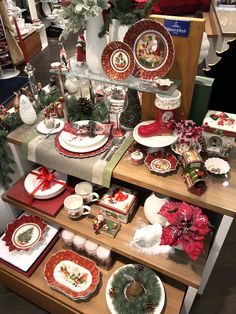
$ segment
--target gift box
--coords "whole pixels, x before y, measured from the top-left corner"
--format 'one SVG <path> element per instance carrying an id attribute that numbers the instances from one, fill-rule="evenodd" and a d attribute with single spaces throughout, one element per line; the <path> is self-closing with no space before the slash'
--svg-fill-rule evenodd
<path id="1" fill-rule="evenodd" d="M 117 220 L 121 222 L 126 223 L 128 222 L 133 212 L 138 205 L 137 194 L 137 192 L 133 190 L 113 184 L 108 190 L 106 194 L 102 197 L 99 203 L 100 210 L 102 214 Z"/>

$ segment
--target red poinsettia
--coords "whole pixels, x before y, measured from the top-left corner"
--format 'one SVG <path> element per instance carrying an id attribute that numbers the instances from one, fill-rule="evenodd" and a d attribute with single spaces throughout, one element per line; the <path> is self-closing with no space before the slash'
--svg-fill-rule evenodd
<path id="1" fill-rule="evenodd" d="M 144 6 L 148 1 L 149 0 L 133 0 L 134 6 L 137 10 L 138 7 L 138 9 L 142 9 Z M 157 6 L 158 1 L 155 1 L 157 2 L 152 5 L 151 13 L 153 14 L 157 14 L 161 13 L 161 11 L 158 5 Z"/>
<path id="2" fill-rule="evenodd" d="M 206 235 L 210 232 L 210 228 L 208 226 L 208 217 L 202 213 L 202 210 L 196 206 L 190 205 L 184 202 L 181 203 L 177 202 L 168 202 L 163 205 L 161 209 L 158 213 L 164 216 L 169 221 L 169 225 L 165 227 L 164 226 L 160 245 L 164 245 L 177 246 L 180 244 L 182 244 L 184 250 L 193 260 L 197 260 L 199 256 L 204 250 L 204 246 L 203 241 Z"/>

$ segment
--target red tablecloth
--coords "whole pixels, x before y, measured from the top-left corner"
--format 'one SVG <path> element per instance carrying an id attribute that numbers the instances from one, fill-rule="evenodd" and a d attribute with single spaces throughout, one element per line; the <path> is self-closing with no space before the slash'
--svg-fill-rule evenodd
<path id="1" fill-rule="evenodd" d="M 202 11 L 206 12 L 209 11 L 210 3 L 211 5 L 211 0 L 159 0 L 158 3 L 157 3 L 161 11 L 161 14 L 174 15 L 193 14 L 197 12 L 198 11 Z"/>

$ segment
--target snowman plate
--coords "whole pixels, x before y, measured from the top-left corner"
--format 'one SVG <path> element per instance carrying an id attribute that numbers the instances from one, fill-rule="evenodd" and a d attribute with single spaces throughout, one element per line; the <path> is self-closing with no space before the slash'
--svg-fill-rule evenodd
<path id="1" fill-rule="evenodd" d="M 43 122 L 45 121 L 41 121 L 37 126 L 37 131 L 43 134 L 48 134 L 50 131 L 50 134 L 55 134 L 62 130 L 64 126 L 64 121 L 63 121 L 59 119 L 55 119 L 55 127 L 58 124 L 60 125 L 57 127 L 52 128 L 52 129 L 46 127 L 45 123 Z"/>

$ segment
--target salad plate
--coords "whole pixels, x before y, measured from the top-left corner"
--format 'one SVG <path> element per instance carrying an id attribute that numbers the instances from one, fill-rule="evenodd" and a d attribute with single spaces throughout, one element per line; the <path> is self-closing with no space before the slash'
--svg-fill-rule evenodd
<path id="1" fill-rule="evenodd" d="M 116 304 L 115 299 L 120 300 L 120 302 L 124 302 L 126 307 L 125 309 L 125 313 L 146 313 L 146 307 L 144 303 L 151 299 L 155 300 L 156 305 L 152 311 L 153 314 L 159 314 L 162 312 L 165 302 L 165 291 L 162 282 L 155 272 L 148 268 L 141 265 L 135 264 L 128 264 L 121 267 L 114 272 L 109 279 L 106 288 L 106 299 L 107 305 L 109 309 L 112 314 L 123 314 L 118 311 Z M 145 293 L 143 295 L 136 297 L 137 299 L 142 297 L 143 302 L 138 302 L 140 307 L 140 303 L 145 306 L 143 309 L 137 308 L 135 310 L 135 297 L 127 302 L 125 291 L 128 285 L 133 279 L 140 282 L 143 285 Z M 150 287 L 146 281 L 144 283 L 147 273 L 151 282 Z M 159 294 L 152 294 L 151 290 L 155 285 L 155 291 L 159 290 Z M 122 290 L 120 284 L 119 286 L 117 277 L 120 277 L 120 283 L 122 280 L 122 286 L 124 286 L 124 290 Z M 143 273 L 143 279 L 141 278 Z"/>
<path id="2" fill-rule="evenodd" d="M 47 199 L 52 198 L 59 194 L 65 189 L 65 185 L 67 180 L 67 175 L 63 173 L 49 169 L 49 170 L 43 167 L 38 167 L 27 175 L 24 181 L 24 186 L 28 194 L 31 195 L 33 194 L 33 197 L 37 199 Z M 52 178 L 53 175 L 53 180 L 51 180 L 48 185 L 47 179 L 48 177 Z M 45 189 L 43 188 L 43 184 L 47 184 L 47 188 Z"/>
<path id="3" fill-rule="evenodd" d="M 55 127 L 52 129 L 47 128 L 44 122 L 45 121 L 41 121 L 37 126 L 37 131 L 43 134 L 48 134 L 50 131 L 50 134 L 55 134 L 63 129 L 64 125 L 64 121 L 63 121 L 59 119 L 55 119 L 55 125 L 60 125 L 57 127 Z"/>
<path id="4" fill-rule="evenodd" d="M 85 299 L 89 297 L 96 289 L 100 281 L 100 272 L 96 265 L 93 261 L 78 254 L 72 251 L 68 250 L 62 250 L 51 256 L 46 263 L 44 270 L 44 276 L 47 283 L 50 287 L 64 294 L 68 297 L 74 300 Z"/>
<path id="5" fill-rule="evenodd" d="M 174 49 L 172 38 L 167 29 L 160 23 L 156 21 L 147 19 L 144 19 L 139 21 L 129 28 L 124 38 L 124 42 L 130 46 L 133 52 L 134 57 L 136 64 L 135 69 L 133 75 L 139 78 L 147 80 L 152 80 L 156 77 L 162 78 L 170 69 L 173 63 L 175 54 Z"/>
<path id="6" fill-rule="evenodd" d="M 176 170 L 178 163 L 179 163 L 175 156 L 173 154 L 161 151 L 156 152 L 152 153 L 151 153 L 146 156 L 144 162 L 146 163 L 145 164 L 149 170 L 155 172 L 159 174 L 163 174 Z"/>
<path id="7" fill-rule="evenodd" d="M 133 72 L 135 64 L 133 53 L 131 49 L 128 45 L 123 42 L 119 41 L 114 41 L 110 43 L 104 48 L 102 55 L 102 66 L 104 71 L 107 75 L 109 77 L 112 79 L 120 81 L 125 79 L 129 77 Z"/>
<path id="8" fill-rule="evenodd" d="M 10 252 L 15 250 L 19 251 L 23 250 L 26 251 L 34 247 L 40 242 L 44 240 L 45 232 L 47 225 L 43 220 L 37 217 L 25 215 L 22 215 L 17 219 L 13 222 L 8 224 L 6 229 L 5 234 L 2 240 L 6 242 L 6 246 L 8 246 Z"/>

